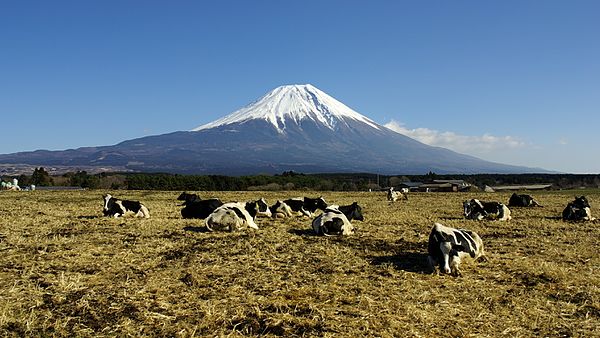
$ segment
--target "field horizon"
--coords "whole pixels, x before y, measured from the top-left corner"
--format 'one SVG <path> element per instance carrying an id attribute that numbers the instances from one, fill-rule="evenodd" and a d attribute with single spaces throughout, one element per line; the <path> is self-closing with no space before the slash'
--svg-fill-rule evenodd
<path id="1" fill-rule="evenodd" d="M 264 197 L 271 205 L 278 199 L 301 196 L 323 196 L 328 203 L 344 205 L 357 201 L 362 207 L 365 221 L 352 221 L 358 232 L 348 237 L 321 237 L 312 235 L 310 218 L 257 219 L 259 230 L 246 229 L 231 233 L 207 233 L 203 220 L 182 220 L 176 191 L 86 190 L 82 191 L 60 191 L 0 192 L 0 336 L 169 336 L 186 337 L 203 336 L 368 337 L 468 337 L 588 337 L 600 335 L 600 263 L 598 222 L 563 222 L 560 218 L 563 207 L 577 195 L 586 194 L 593 208 L 600 199 L 600 190 L 545 191 L 531 192 L 544 208 L 511 208 L 513 220 L 506 222 L 464 220 L 461 201 L 473 198 L 506 202 L 512 192 L 410 193 L 408 201 L 389 203 L 382 192 L 315 192 L 284 191 L 198 192 L 202 198 L 217 197 L 225 201 L 247 201 Z M 465 261 L 462 266 L 463 277 L 431 274 L 427 262 L 427 239 L 434 222 L 475 231 L 482 237 L 489 262 Z M 151 219 L 102 217 L 102 195 L 108 191 L 117 198 L 140 200 L 150 209 Z"/>

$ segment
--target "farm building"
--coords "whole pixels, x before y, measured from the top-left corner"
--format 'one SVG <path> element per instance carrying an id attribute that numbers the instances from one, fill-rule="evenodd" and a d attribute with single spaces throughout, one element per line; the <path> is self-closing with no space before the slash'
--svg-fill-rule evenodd
<path id="1" fill-rule="evenodd" d="M 424 183 L 422 182 L 404 182 L 399 185 L 399 188 L 407 188 L 411 191 L 430 192 L 456 192 L 469 191 L 472 185 L 468 183 L 463 180 L 433 180 L 433 181 Z"/>
<path id="2" fill-rule="evenodd" d="M 529 185 L 513 185 L 495 186 L 491 186 L 485 185 L 483 190 L 486 192 L 507 191 L 530 190 L 550 190 L 552 186 L 552 184 L 533 184 Z"/>
<path id="3" fill-rule="evenodd" d="M 399 190 L 403 188 L 409 189 L 409 191 L 418 191 L 418 188 L 425 183 L 421 182 L 403 182 L 396 187 L 394 188 L 397 190 Z"/>

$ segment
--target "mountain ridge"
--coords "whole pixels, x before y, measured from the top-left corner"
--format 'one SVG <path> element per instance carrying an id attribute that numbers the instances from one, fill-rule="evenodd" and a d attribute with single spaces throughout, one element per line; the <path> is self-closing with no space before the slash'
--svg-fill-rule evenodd
<path id="1" fill-rule="evenodd" d="M 443 148 L 429 146 L 378 124 L 311 85 L 289 85 L 276 88 L 252 103 L 221 118 L 188 131 L 181 131 L 127 140 L 111 146 L 86 147 L 61 151 L 37 151 L 0 155 L 0 163 L 17 163 L 41 165 L 117 167 L 133 171 L 193 174 L 216 174 L 239 175 L 263 173 L 275 174 L 290 170 L 307 173 L 330 172 L 369 172 L 385 174 L 420 174 L 432 171 L 440 174 L 507 173 L 548 172 L 542 169 L 522 167 L 490 162 Z"/>

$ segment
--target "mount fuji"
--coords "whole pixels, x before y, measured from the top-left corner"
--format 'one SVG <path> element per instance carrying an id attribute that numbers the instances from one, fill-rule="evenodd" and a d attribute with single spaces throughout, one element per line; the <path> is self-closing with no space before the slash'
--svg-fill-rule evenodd
<path id="1" fill-rule="evenodd" d="M 0 155 L 0 163 L 51 166 L 107 168 L 122 170 L 195 174 L 214 174 L 237 175 L 268 173 L 279 173 L 290 170 L 307 173 L 328 172 L 366 172 L 386 174 L 421 174 L 431 171 L 438 173 L 510 173 L 541 172 L 545 170 L 493 163 L 438 147 L 429 146 L 391 130 L 358 113 L 312 85 L 282 85 L 256 101 L 226 116 L 188 131 L 183 131 L 128 140 L 112 146 L 88 147 L 62 151 L 50 151 L 42 150 Z"/>

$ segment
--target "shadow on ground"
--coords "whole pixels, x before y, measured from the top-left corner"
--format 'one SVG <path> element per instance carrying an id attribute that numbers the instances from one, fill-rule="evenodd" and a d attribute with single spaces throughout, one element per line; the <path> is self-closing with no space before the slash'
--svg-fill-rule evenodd
<path id="1" fill-rule="evenodd" d="M 97 219 L 101 217 L 102 216 L 94 215 L 83 215 L 81 216 L 77 216 L 77 219 Z"/>
<path id="2" fill-rule="evenodd" d="M 431 269 L 427 261 L 427 254 L 419 252 L 403 252 L 397 255 L 387 256 L 375 256 L 369 257 L 371 264 L 376 265 L 392 264 L 396 270 L 402 270 L 407 272 L 420 273 L 431 273 Z"/>
<path id="3" fill-rule="evenodd" d="M 205 227 L 187 226 L 183 228 L 183 230 L 188 231 L 200 233 L 206 233 L 211 232 Z"/>
<path id="4" fill-rule="evenodd" d="M 316 235 L 312 229 L 292 229 L 287 232 L 298 236 L 316 236 Z"/>

